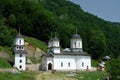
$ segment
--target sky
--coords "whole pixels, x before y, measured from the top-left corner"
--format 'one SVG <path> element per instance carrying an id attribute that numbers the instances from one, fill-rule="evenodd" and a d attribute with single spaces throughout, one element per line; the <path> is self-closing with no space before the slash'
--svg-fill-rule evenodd
<path id="1" fill-rule="evenodd" d="M 120 22 L 120 0 L 69 0 L 77 4 L 79 4 L 84 11 L 87 12 L 91 13 L 105 20 L 113 22 Z"/>

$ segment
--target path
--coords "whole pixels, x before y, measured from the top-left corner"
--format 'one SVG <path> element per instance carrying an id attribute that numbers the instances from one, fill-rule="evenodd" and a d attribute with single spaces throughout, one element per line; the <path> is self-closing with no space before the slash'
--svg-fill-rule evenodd
<path id="1" fill-rule="evenodd" d="M 76 79 L 75 78 L 66 76 L 68 74 L 63 73 L 59 72 L 61 73 L 56 72 L 58 73 L 45 72 L 40 73 L 38 76 L 37 74 L 36 80 L 78 80 Z"/>

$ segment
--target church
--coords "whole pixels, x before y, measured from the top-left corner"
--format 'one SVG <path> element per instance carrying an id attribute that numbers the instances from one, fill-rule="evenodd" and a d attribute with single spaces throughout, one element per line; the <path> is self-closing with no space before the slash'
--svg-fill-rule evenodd
<path id="1" fill-rule="evenodd" d="M 60 50 L 60 40 L 56 37 L 53 38 L 48 41 L 48 53 L 44 55 L 43 54 L 42 61 L 42 70 L 49 71 L 47 70 L 63 71 L 81 71 L 90 70 L 91 68 L 91 56 L 85 52 L 83 51 L 82 46 L 82 39 L 80 35 L 76 33 L 77 34 L 74 34 L 70 40 L 70 48 L 67 48 L 63 50 Z"/>

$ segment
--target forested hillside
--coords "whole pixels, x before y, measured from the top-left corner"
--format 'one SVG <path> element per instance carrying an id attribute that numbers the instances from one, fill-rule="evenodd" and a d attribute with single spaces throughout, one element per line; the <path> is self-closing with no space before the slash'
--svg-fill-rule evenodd
<path id="1" fill-rule="evenodd" d="M 23 34 L 29 36 L 34 37 L 43 41 L 47 42 L 50 38 L 51 36 L 53 37 L 56 35 L 59 39 L 60 37 L 61 46 L 62 48 L 69 47 L 70 39 L 72 35 L 76 32 L 75 30 L 77 29 L 78 34 L 80 34 L 83 40 L 83 45 L 84 51 L 85 51 L 92 55 L 92 57 L 96 59 L 100 58 L 105 55 L 116 56 L 120 55 L 120 29 L 117 25 L 99 18 L 98 17 L 91 14 L 83 11 L 80 6 L 68 1 L 69 0 L 0 0 L 0 32 L 3 32 L 1 33 L 0 34 L 0 45 L 5 46 L 12 46 L 13 40 L 18 30 L 18 27 L 20 27 L 22 35 Z"/>

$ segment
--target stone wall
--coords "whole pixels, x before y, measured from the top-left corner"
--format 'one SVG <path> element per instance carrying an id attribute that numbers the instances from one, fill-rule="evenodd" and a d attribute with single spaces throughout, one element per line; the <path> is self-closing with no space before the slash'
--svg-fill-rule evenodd
<path id="1" fill-rule="evenodd" d="M 26 70 L 29 71 L 40 71 L 41 67 L 41 64 L 27 64 L 26 66 Z"/>

